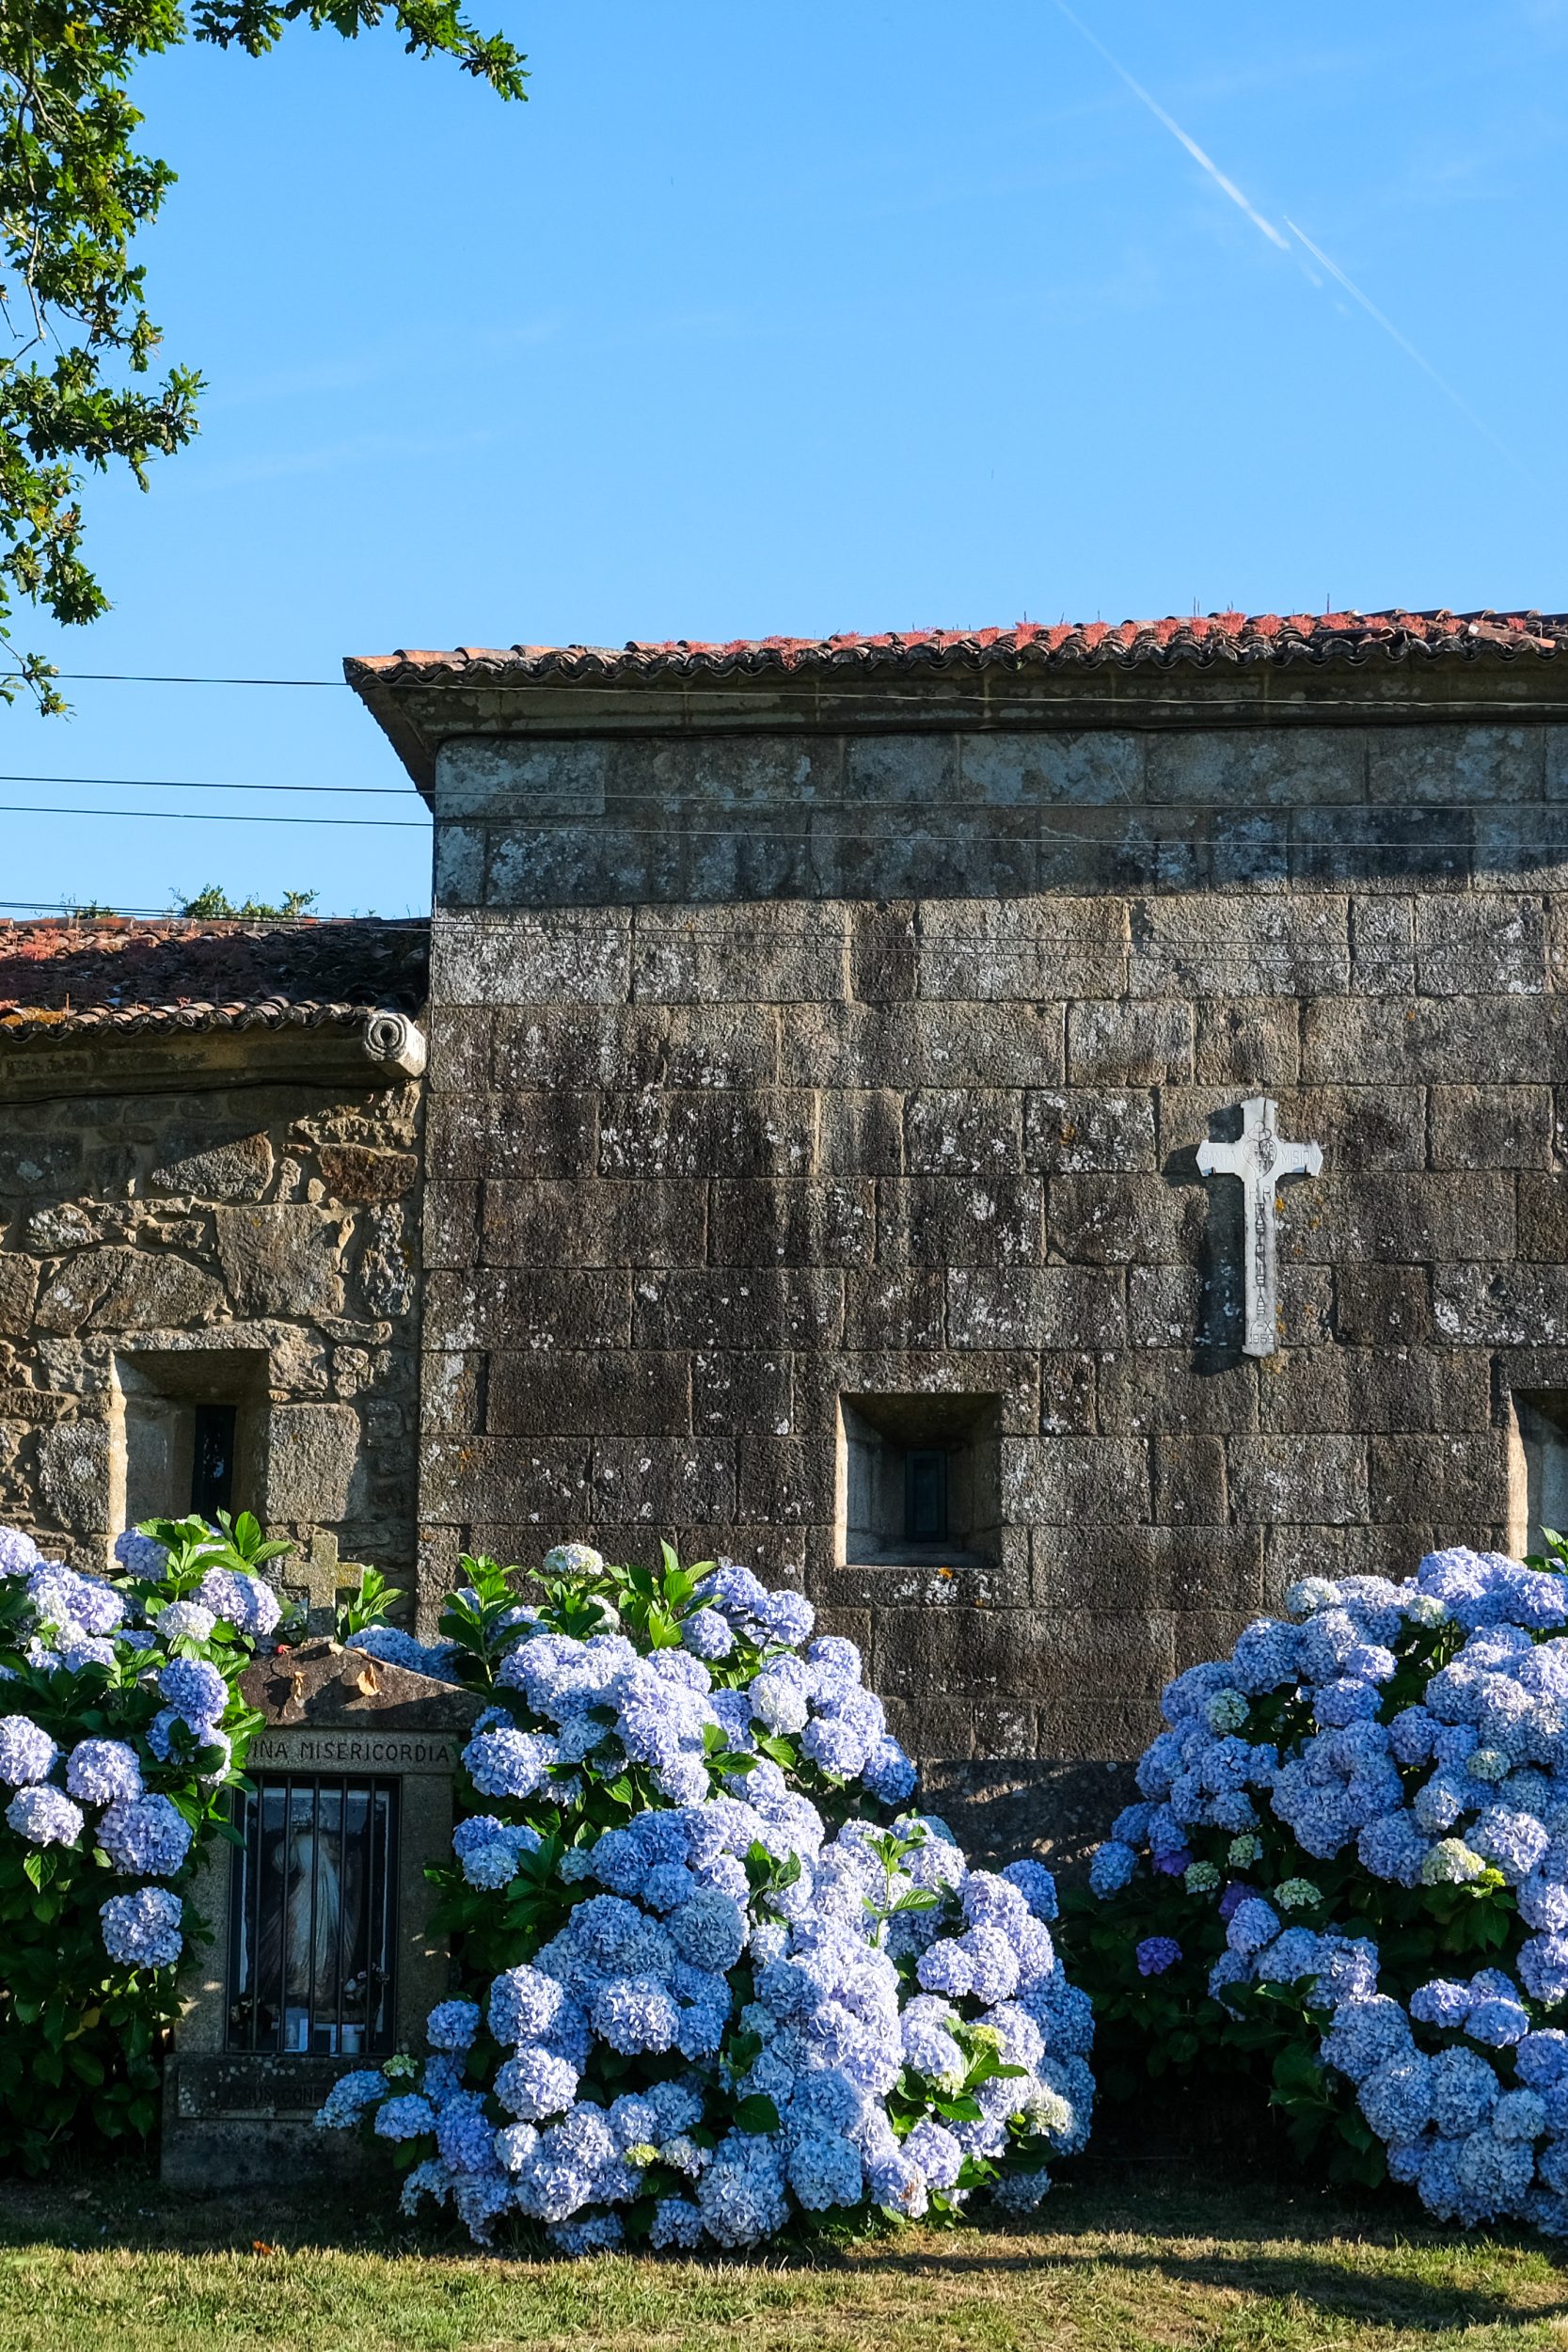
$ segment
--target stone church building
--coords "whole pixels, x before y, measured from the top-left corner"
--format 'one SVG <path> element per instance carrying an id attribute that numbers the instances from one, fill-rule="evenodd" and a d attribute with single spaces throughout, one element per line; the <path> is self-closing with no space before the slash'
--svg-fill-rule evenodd
<path id="1" fill-rule="evenodd" d="M 346 670 L 435 814 L 436 911 L 425 923 L 0 925 L 0 1510 L 91 1562 L 128 1517 L 228 1500 L 388 1568 L 428 1621 L 465 1548 L 528 1564 L 569 1535 L 623 1557 L 727 1552 L 803 1588 L 862 1646 L 933 1792 L 981 1843 L 1050 1843 L 1103 1810 L 1105 1772 L 1138 1751 L 1164 1678 L 1215 1650 L 1300 1572 L 1406 1571 L 1435 1539 L 1519 1548 L 1568 1512 L 1568 1202 L 1559 1091 L 1568 1074 L 1568 619 L 1435 613 L 1187 621 L 761 644 L 397 653 Z"/>

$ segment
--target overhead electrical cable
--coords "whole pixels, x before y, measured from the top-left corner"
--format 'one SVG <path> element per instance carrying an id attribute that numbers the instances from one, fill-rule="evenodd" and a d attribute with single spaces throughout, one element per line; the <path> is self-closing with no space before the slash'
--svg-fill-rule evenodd
<path id="1" fill-rule="evenodd" d="M 298 784 L 57 775 L 0 771 L 0 782 L 37 785 L 62 785 L 123 789 L 167 789 L 338 795 L 344 794 L 388 797 L 412 802 L 415 796 L 407 786 L 380 787 L 346 785 Z"/>
<path id="2" fill-rule="evenodd" d="M 213 812 L 81 808 L 44 804 L 0 804 L 0 813 L 102 818 L 110 818 L 152 821 L 221 822 L 266 825 L 348 827 L 358 829 L 400 829 L 428 831 L 429 819 L 408 820 Z"/>
<path id="3" fill-rule="evenodd" d="M 1233 803 L 1126 804 L 1113 804 L 1128 834 L 1142 834 L 1142 842 L 1119 840 L 1093 820 L 1106 811 L 1085 812 L 1090 821 L 1081 826 L 1054 812 L 1040 818 L 1039 846 L 1078 845 L 1126 854 L 1138 848 L 1163 848 L 1174 852 L 1203 843 L 1183 830 L 1181 820 L 1195 816 L 1240 814 Z M 650 825 L 610 822 L 607 830 L 626 838 L 745 838 L 792 843 L 824 852 L 839 842 L 862 843 L 909 839 L 909 828 L 846 826 L 833 822 L 838 811 L 828 809 L 803 809 L 801 825 L 790 827 L 737 822 L 727 825 Z M 221 811 L 94 808 L 31 803 L 0 805 L 0 813 L 140 820 L 428 831 L 431 819 L 388 819 Z M 1312 838 L 1295 843 L 1295 852 L 1321 856 L 1334 850 L 1346 858 L 1357 850 L 1425 850 L 1437 857 L 1469 855 L 1471 845 L 1457 838 L 1446 841 L 1431 833 L 1418 836 L 1387 836 L 1379 832 L 1373 840 L 1357 841 L 1353 832 L 1340 831 L 1332 842 Z M 929 832 L 921 827 L 918 835 L 927 845 L 973 848 L 981 835 Z M 1568 851 L 1568 838 L 1529 842 L 1532 852 Z M 542 834 L 555 827 L 571 827 L 578 819 L 535 819 L 534 826 Z M 1354 804 L 1339 805 L 1334 813 L 1343 818 Z M 1014 838 L 1017 847 L 1032 846 L 1027 835 Z M 1277 854 L 1289 853 L 1283 838 L 1275 845 Z M 821 831 L 811 830 L 814 818 L 824 819 Z M 460 812 L 448 821 L 468 821 Z M 244 790 L 274 787 L 219 787 Z"/>

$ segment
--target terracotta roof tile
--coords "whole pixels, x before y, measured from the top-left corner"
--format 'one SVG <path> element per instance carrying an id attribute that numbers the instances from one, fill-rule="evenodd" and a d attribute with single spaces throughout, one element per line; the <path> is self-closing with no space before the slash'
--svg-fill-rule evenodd
<path id="1" fill-rule="evenodd" d="M 317 1026 L 362 1022 L 372 1009 L 417 1012 L 426 993 L 429 927 L 423 920 L 329 919 L 277 924 L 60 917 L 43 921 L 0 923 L 0 1041 L 92 1031 L 114 1033 L 176 1029 Z"/>
<path id="2" fill-rule="evenodd" d="M 515 645 L 504 648 L 409 649 L 345 661 L 345 675 L 358 689 L 405 682 L 582 683 L 865 670 L 1091 668 L 1111 665 L 1127 669 L 1234 663 L 1369 663 L 1439 659 L 1552 657 L 1568 646 L 1568 614 L 1392 611 L 1375 613 L 1260 614 L 1227 612 L 1105 624 L 1021 625 L 967 631 L 933 629 L 869 636 L 629 644 L 623 647 Z"/>

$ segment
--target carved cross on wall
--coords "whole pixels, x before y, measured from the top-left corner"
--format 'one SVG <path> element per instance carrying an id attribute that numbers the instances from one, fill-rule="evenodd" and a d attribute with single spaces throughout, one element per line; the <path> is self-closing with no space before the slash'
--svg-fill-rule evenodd
<path id="1" fill-rule="evenodd" d="M 339 1590 L 347 1584 L 356 1590 L 363 1570 L 356 1564 L 341 1564 L 338 1555 L 338 1541 L 335 1535 L 320 1529 L 313 1534 L 309 1552 L 285 1581 L 285 1590 L 302 1595 L 307 1604 L 307 1632 L 311 1639 L 330 1635 L 335 1631 L 337 1600 Z"/>
<path id="2" fill-rule="evenodd" d="M 1319 1176 L 1323 1159 L 1321 1145 L 1293 1143 L 1281 1140 L 1275 1126 L 1277 1105 L 1265 1096 L 1243 1102 L 1243 1132 L 1238 1142 L 1204 1141 L 1196 1154 L 1197 1168 L 1203 1175 L 1236 1175 L 1243 1185 L 1243 1292 L 1245 1313 L 1243 1353 L 1260 1357 L 1274 1352 L 1277 1343 L 1276 1272 L 1276 1184 L 1287 1176 Z"/>

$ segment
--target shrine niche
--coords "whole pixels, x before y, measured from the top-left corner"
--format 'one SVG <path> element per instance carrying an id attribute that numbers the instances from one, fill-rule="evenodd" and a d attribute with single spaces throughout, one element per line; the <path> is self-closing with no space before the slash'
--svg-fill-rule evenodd
<path id="1" fill-rule="evenodd" d="M 450 1990 L 450 1955 L 429 1926 L 436 1897 L 424 1870 L 451 1851 L 452 1772 L 482 1701 L 476 1694 L 324 1640 L 257 1660 L 241 1688 L 266 1722 L 251 1742 L 245 1774 L 254 1792 L 236 1796 L 234 1821 L 241 1842 L 215 1850 L 191 1895 L 213 1937 L 191 1961 L 165 2087 L 163 2177 L 179 2187 L 230 2186 L 274 2177 L 295 2180 L 341 2162 L 341 2150 L 314 2131 L 312 2118 L 339 2074 L 418 2044 L 427 2010 Z"/>

